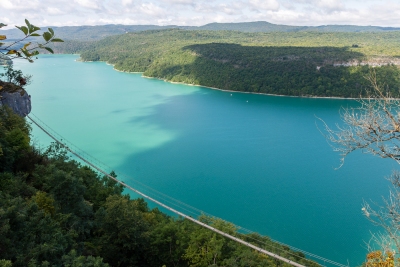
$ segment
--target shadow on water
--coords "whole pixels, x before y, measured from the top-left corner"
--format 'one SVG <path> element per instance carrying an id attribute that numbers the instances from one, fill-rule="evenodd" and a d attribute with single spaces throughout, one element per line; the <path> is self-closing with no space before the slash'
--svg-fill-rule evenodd
<path id="1" fill-rule="evenodd" d="M 338 155 L 333 152 L 315 126 L 315 114 L 325 119 L 328 124 L 332 125 L 339 120 L 338 111 L 341 106 L 349 105 L 350 100 L 309 99 L 252 95 L 203 89 L 192 94 L 169 97 L 168 101 L 157 106 L 151 115 L 129 121 L 133 126 L 143 120 L 177 133 L 177 138 L 150 150 L 128 156 L 118 169 L 153 188 L 190 205 L 249 229 L 254 230 L 278 240 L 344 264 L 349 260 L 351 265 L 362 264 L 366 251 L 363 246 L 363 240 L 368 240 L 372 227 L 360 212 L 362 199 L 378 199 L 387 193 L 387 184 L 381 177 L 390 174 L 391 164 L 372 157 L 357 155 L 349 156 L 345 166 L 338 170 L 333 169 L 339 165 Z"/>
<path id="2" fill-rule="evenodd" d="M 76 145 L 86 150 L 108 164 L 136 179 L 164 193 L 200 209 L 252 230 L 268 235 L 273 238 L 342 263 L 350 262 L 351 266 L 361 263 L 365 255 L 362 240 L 368 240 L 370 236 L 369 230 L 376 231 L 361 214 L 361 204 L 363 199 L 379 200 L 381 195 L 386 195 L 388 187 L 382 176 L 389 175 L 392 167 L 385 161 L 359 154 L 351 155 L 342 169 L 334 170 L 339 164 L 339 157 L 333 152 L 315 126 L 316 116 L 324 119 L 330 126 L 339 121 L 338 109 L 342 106 L 352 105 L 353 101 L 347 100 L 315 99 L 267 96 L 225 92 L 166 83 L 162 81 L 143 79 L 138 75 L 115 72 L 103 63 L 76 63 L 68 55 L 43 56 L 47 61 L 38 61 L 35 67 L 28 63 L 17 63 L 35 77 L 35 114 L 59 131 Z M 110 88 L 118 89 L 118 94 L 110 94 Z M 48 74 L 58 79 L 49 79 Z M 51 102 L 49 96 L 55 96 Z"/>

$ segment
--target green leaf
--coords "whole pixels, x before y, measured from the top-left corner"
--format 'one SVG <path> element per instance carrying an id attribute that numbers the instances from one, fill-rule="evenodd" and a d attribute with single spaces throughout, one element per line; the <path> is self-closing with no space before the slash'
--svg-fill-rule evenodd
<path id="1" fill-rule="evenodd" d="M 37 33 L 34 33 L 29 36 L 36 37 L 37 36 L 41 36 L 41 35 Z"/>
<path id="2" fill-rule="evenodd" d="M 28 28 L 25 26 L 20 26 L 22 27 L 17 26 L 16 27 L 22 31 L 22 33 L 23 31 L 25 35 L 28 35 Z"/>
<path id="3" fill-rule="evenodd" d="M 30 32 L 34 32 L 40 30 L 40 28 L 36 26 L 32 25 L 32 31 Z"/>
<path id="4" fill-rule="evenodd" d="M 54 52 L 51 48 L 47 47 L 44 47 L 44 49 L 45 49 L 51 53 L 54 54 Z"/>
<path id="5" fill-rule="evenodd" d="M 6 24 L 2 23 L 0 23 L 0 28 L 7 26 Z"/>
<path id="6" fill-rule="evenodd" d="M 6 36 L 7 35 L 0 35 L 0 40 L 4 40 L 7 39 Z"/>
<path id="7" fill-rule="evenodd" d="M 65 42 L 63 40 L 58 38 L 55 38 L 50 41 L 52 42 Z"/>
<path id="8" fill-rule="evenodd" d="M 32 43 L 30 42 L 28 43 L 26 43 L 23 48 L 24 49 L 25 49 Z"/>
<path id="9" fill-rule="evenodd" d="M 43 37 L 47 43 L 52 37 L 51 34 L 48 32 L 44 32 L 43 35 Z"/>
<path id="10" fill-rule="evenodd" d="M 26 18 L 25 21 L 25 22 L 28 28 L 31 28 L 32 27 L 30 23 Z"/>
<path id="11" fill-rule="evenodd" d="M 16 54 L 18 52 L 15 50 L 11 50 L 6 53 L 8 55 L 12 54 Z"/>
<path id="12" fill-rule="evenodd" d="M 48 28 L 48 30 L 52 35 L 53 36 L 54 36 L 54 32 L 52 28 Z"/>
<path id="13" fill-rule="evenodd" d="M 21 49 L 21 50 L 26 57 L 30 57 L 31 56 L 27 50 L 23 49 Z"/>

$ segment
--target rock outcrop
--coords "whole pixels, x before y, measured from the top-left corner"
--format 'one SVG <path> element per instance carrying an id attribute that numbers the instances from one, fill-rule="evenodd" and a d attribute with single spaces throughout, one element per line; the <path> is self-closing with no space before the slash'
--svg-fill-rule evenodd
<path id="1" fill-rule="evenodd" d="M 14 86 L 13 90 L 7 90 L 7 87 L 3 87 L 0 91 L 0 106 L 6 105 L 12 109 L 15 113 L 23 117 L 24 117 L 31 112 L 31 98 L 28 94 L 22 87 L 16 88 Z"/>

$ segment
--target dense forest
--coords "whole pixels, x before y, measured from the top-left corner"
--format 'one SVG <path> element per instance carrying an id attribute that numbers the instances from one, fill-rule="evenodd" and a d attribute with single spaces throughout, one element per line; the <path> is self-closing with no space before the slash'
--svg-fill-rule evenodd
<path id="1" fill-rule="evenodd" d="M 200 26 L 190 26 L 168 25 L 164 26 L 152 25 L 120 25 L 116 24 L 87 26 L 70 26 L 52 27 L 57 33 L 58 38 L 69 40 L 88 41 L 99 40 L 112 35 L 123 34 L 129 32 L 139 32 L 149 30 L 175 29 L 194 30 L 204 30 L 219 31 L 224 30 L 248 32 L 311 32 L 309 31 L 318 32 L 378 32 L 399 31 L 400 28 L 390 27 L 367 26 L 345 25 L 333 25 L 311 26 L 294 26 L 273 24 L 265 21 L 256 21 L 254 22 L 224 23 L 211 23 Z M 22 33 L 16 29 L 11 29 L 9 30 L 0 30 L 1 33 L 7 35 L 9 39 L 19 39 L 23 37 Z"/>
<path id="2" fill-rule="evenodd" d="M 67 42 L 56 48 L 60 52 L 80 53 L 83 61 L 105 61 L 114 65 L 116 69 L 129 72 L 144 72 L 144 75 L 172 81 L 213 87 L 227 90 L 284 95 L 335 97 L 358 97 L 366 94 L 369 84 L 365 78 L 371 71 L 371 66 L 376 66 L 375 71 L 379 82 L 385 82 L 385 88 L 398 97 L 400 54 L 400 32 L 370 33 L 357 33 L 331 32 L 327 33 L 313 32 L 291 32 L 249 33 L 234 31 L 193 31 L 174 29 L 156 30 L 112 36 L 96 42 L 87 43 Z"/>
<path id="3" fill-rule="evenodd" d="M 156 208 L 150 209 L 143 199 L 133 199 L 115 182 L 70 158 L 62 146 L 55 144 L 44 150 L 40 150 L 30 144 L 30 126 L 25 119 L 14 114 L 10 109 L 3 106 L 0 110 L 0 266 L 128 266 L 146 266 L 150 267 L 175 266 L 196 266 L 200 267 L 217 266 L 247 267 L 252 266 L 288 266 L 288 265 L 227 239 L 184 219 L 171 217 L 161 212 Z M 201 216 L 200 220 L 233 235 L 283 256 L 311 267 L 320 265 L 305 259 L 303 254 L 289 249 L 257 234 L 241 235 L 233 225 L 219 219 Z"/>
<path id="4" fill-rule="evenodd" d="M 83 61 L 105 61 L 114 65 L 117 70 L 132 72 L 143 72 L 145 76 L 158 78 L 176 82 L 207 86 L 226 90 L 294 96 L 347 97 L 355 98 L 368 95 L 369 83 L 365 78 L 372 71 L 376 72 L 377 79 L 393 96 L 399 96 L 400 52 L 398 44 L 400 40 L 400 32 L 398 28 L 389 28 L 369 26 L 331 25 L 308 27 L 278 25 L 260 21 L 244 23 L 213 23 L 197 27 L 191 26 L 117 25 L 57 27 L 57 36 L 66 39 L 64 43 L 53 44 L 52 49 L 57 53 L 67 53 L 80 54 Z M 15 30 L 7 30 L 10 36 L 18 37 Z M 1 64 L 7 63 L 0 59 Z"/>

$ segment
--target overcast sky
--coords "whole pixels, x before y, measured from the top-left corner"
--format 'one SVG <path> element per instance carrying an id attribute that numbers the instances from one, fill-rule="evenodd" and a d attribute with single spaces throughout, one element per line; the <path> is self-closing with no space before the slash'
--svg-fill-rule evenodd
<path id="1" fill-rule="evenodd" d="M 390 26 L 400 27 L 400 0 L 231 0 L 98 0 L 0 0 L 0 22 L 6 23 L 10 27 L 16 25 L 22 25 L 25 18 L 29 19 L 33 24 L 40 26 L 94 25 L 109 24 L 132 24 L 179 25 L 191 25 L 198 26 L 213 22 L 233 22 L 266 21 L 277 24 L 296 25 L 315 25 L 340 24 Z"/>

